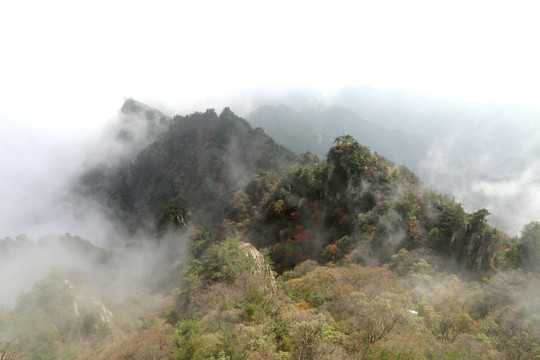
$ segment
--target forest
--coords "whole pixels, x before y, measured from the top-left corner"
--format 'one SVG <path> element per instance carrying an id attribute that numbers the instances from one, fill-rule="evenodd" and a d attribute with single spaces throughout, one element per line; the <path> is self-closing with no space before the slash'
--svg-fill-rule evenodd
<path id="1" fill-rule="evenodd" d="M 405 360 L 444 359 L 539 359 L 540 351 L 540 222 L 526 223 L 518 236 L 510 236 L 489 225 L 489 208 L 469 212 L 450 195 L 425 188 L 416 173 L 375 152 L 346 133 L 336 137 L 322 159 L 310 152 L 298 154 L 275 142 L 262 128 L 255 128 L 226 107 L 220 114 L 213 110 L 169 118 L 130 99 L 121 108 L 126 119 L 137 118 L 144 122 L 145 141 L 140 141 L 132 122 L 116 129 L 115 138 L 134 149 L 115 159 L 96 159 L 88 163 L 70 190 L 78 206 L 96 202 L 119 229 L 116 235 L 126 241 L 122 249 L 102 249 L 75 235 L 48 235 L 34 242 L 24 236 L 0 239 L 0 251 L 6 259 L 61 257 L 75 259 L 55 266 L 45 266 L 46 273 L 14 300 L 13 306 L 0 308 L 0 359 L 203 359 L 224 360 L 257 359 L 394 359 Z"/>

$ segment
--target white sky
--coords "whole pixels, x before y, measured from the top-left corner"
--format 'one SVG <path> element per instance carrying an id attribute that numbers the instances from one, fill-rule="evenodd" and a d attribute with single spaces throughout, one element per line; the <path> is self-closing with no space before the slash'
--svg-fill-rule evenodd
<path id="1" fill-rule="evenodd" d="M 115 114 L 127 96 L 180 113 L 228 105 L 229 99 L 247 96 L 253 90 L 276 92 L 311 88 L 327 97 L 345 86 L 368 86 L 475 103 L 505 103 L 538 107 L 540 96 L 540 1 L 434 1 L 397 0 L 347 1 L 236 0 L 230 1 L 119 1 L 1 0 L 0 5 L 0 163 L 3 169 L 0 178 L 0 237 L 27 230 L 33 220 L 27 214 L 27 205 L 35 208 L 32 216 L 40 217 L 47 213 L 48 200 L 61 184 L 56 177 L 70 171 L 70 165 L 77 162 L 79 143 L 97 133 L 102 125 Z M 41 234 L 50 229 L 38 228 L 34 233 Z M 50 232 L 63 232 L 52 227 Z"/>
<path id="2" fill-rule="evenodd" d="M 540 97 L 540 20 L 540 3 L 533 1 L 244 1 L 46 1 L 5 0 L 0 3 L 0 121 L 11 120 L 49 131 L 73 131 L 91 129 L 96 122 L 104 122 L 120 107 L 124 97 L 133 97 L 143 101 L 160 102 L 176 110 L 199 104 L 217 102 L 246 89 L 287 89 L 295 87 L 312 87 L 324 92 L 331 92 L 343 86 L 366 84 L 445 97 L 477 101 L 501 101 L 534 104 Z"/>

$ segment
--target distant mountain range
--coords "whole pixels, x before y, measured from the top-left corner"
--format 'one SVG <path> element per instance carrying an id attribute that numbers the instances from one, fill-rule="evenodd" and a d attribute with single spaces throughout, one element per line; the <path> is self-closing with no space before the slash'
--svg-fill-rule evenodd
<path id="1" fill-rule="evenodd" d="M 408 133 L 401 130 L 391 130 L 362 118 L 346 108 L 338 106 L 307 106 L 300 111 L 296 111 L 285 105 L 273 106 L 268 105 L 258 108 L 245 118 L 255 127 L 261 127 L 274 139 L 279 143 L 298 153 L 309 151 L 323 159 L 337 136 L 348 134 L 354 136 L 359 142 L 396 163 L 405 165 L 414 169 L 420 160 L 425 156 L 431 145 L 429 137 Z"/>

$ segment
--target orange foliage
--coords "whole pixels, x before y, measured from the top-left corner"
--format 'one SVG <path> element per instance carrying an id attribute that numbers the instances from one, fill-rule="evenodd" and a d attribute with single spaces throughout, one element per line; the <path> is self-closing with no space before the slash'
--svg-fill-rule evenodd
<path id="1" fill-rule="evenodd" d="M 310 306 L 308 302 L 303 301 L 298 303 L 293 304 L 293 306 L 294 306 L 299 309 L 309 309 Z"/>
<path id="2" fill-rule="evenodd" d="M 408 220 L 407 222 L 409 226 L 409 230 L 412 232 L 414 232 L 416 231 L 416 227 L 419 222 L 419 220 Z"/>

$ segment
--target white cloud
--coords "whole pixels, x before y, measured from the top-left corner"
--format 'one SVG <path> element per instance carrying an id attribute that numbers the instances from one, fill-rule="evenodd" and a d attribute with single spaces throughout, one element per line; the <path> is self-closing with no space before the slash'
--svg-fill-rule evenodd
<path id="1" fill-rule="evenodd" d="M 539 94 L 540 77 L 537 68 L 540 57 L 535 37 L 540 27 L 534 16 L 534 4 L 529 2 L 458 1 L 450 3 L 423 1 L 339 2 L 277 1 L 269 3 L 248 1 L 153 2 L 101 1 L 86 3 L 53 0 L 49 2 L 29 1 L 12 2 L 1 5 L 0 26 L 3 50 L 0 95 L 10 109 L 22 109 L 31 104 L 60 108 L 91 103 L 95 108 L 127 96 L 165 101 L 173 105 L 206 97 L 230 95 L 246 88 L 261 87 L 312 87 L 329 90 L 352 84 L 371 84 L 444 96 L 486 101 L 534 101 Z M 68 123 L 66 113 L 63 117 L 48 122 Z"/>
<path id="2" fill-rule="evenodd" d="M 540 164 L 536 163 L 512 180 L 496 182 L 482 181 L 476 181 L 471 184 L 470 190 L 470 194 L 481 194 L 488 200 L 486 206 L 494 216 L 494 223 L 498 225 L 512 235 L 517 235 L 524 225 L 532 221 L 538 221 L 538 215 L 540 212 L 540 184 L 538 181 L 538 177 L 540 169 Z"/>

